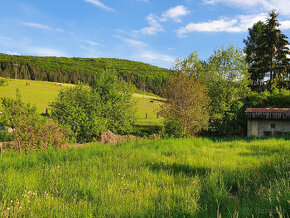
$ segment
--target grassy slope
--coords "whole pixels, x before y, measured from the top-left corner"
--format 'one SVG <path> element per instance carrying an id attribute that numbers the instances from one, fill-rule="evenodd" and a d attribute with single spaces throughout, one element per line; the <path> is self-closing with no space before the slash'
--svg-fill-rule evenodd
<path id="1" fill-rule="evenodd" d="M 0 216 L 12 215 L 62 217 L 91 216 L 101 217 L 105 216 L 146 217 L 154 216 L 161 217 L 216 217 L 219 212 L 224 217 L 231 217 L 238 214 L 241 218 L 253 214 L 257 217 L 268 217 L 271 213 L 276 217 L 278 211 L 289 215 L 289 173 L 289 156 L 290 152 L 289 141 L 282 139 L 243 141 L 245 140 L 216 142 L 206 139 L 193 139 L 176 139 L 138 142 L 122 144 L 116 147 L 96 144 L 76 150 L 72 149 L 64 151 L 52 151 L 45 153 L 35 153 L 27 155 L 15 153 L 1 153 L 0 164 Z"/>
<path id="2" fill-rule="evenodd" d="M 55 85 L 61 83 L 39 81 L 23 80 L 10 80 L 8 86 L 0 86 L 0 97 L 8 97 L 15 98 L 16 92 L 16 88 L 20 89 L 20 93 L 24 102 L 29 103 L 36 106 L 39 113 L 44 113 L 46 108 L 48 107 L 49 102 L 52 102 L 62 88 L 73 86 L 69 84 L 61 84 L 61 86 Z M 137 124 L 142 125 L 161 125 L 162 121 L 162 118 L 157 119 L 157 112 L 160 106 L 160 101 L 155 101 L 159 99 L 159 97 L 153 95 L 151 96 L 146 96 L 144 105 L 143 102 L 143 96 L 139 94 L 135 94 L 133 97 L 136 103 L 137 119 Z M 30 83 L 30 86 L 26 86 L 26 83 Z M 151 99 L 155 102 L 150 103 Z M 146 120 L 146 112 L 148 117 Z"/>

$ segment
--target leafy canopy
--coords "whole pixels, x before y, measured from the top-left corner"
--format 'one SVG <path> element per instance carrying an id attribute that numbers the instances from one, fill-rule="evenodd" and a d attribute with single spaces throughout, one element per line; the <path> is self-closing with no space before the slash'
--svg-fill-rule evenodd
<path id="1" fill-rule="evenodd" d="M 167 99 L 166 103 L 162 107 L 162 115 L 165 119 L 168 130 L 176 132 L 179 129 L 178 124 L 176 121 L 180 123 L 181 129 L 181 136 L 188 136 L 195 135 L 203 129 L 207 128 L 209 116 L 208 115 L 208 105 L 209 99 L 204 88 L 203 88 L 199 82 L 195 81 L 191 77 L 186 74 L 180 72 L 179 74 L 170 78 L 168 83 L 167 94 Z M 171 124 L 177 127 L 175 128 L 171 128 Z M 175 135 L 179 135 L 179 133 L 174 133 Z"/>
<path id="2" fill-rule="evenodd" d="M 90 86 L 86 85 L 80 84 L 72 88 L 66 89 L 60 92 L 56 100 L 50 105 L 52 113 L 52 117 L 62 124 L 69 127 L 73 131 L 78 142 L 89 142 L 95 140 L 99 136 L 102 131 L 107 130 L 122 134 L 130 132 L 132 129 L 132 125 L 134 122 L 134 116 L 133 107 L 131 99 L 130 91 L 123 81 L 119 80 L 114 73 L 104 72 L 92 82 Z"/>

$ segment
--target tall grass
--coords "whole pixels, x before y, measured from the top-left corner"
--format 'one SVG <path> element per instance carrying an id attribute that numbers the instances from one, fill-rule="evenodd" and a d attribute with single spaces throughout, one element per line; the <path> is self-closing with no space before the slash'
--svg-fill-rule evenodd
<path id="1" fill-rule="evenodd" d="M 263 217 L 283 215 L 289 216 L 289 197 L 290 141 L 285 139 L 241 140 L 233 140 L 221 141 L 204 138 L 192 138 L 188 139 L 175 139 L 133 142 L 113 146 L 94 144 L 84 148 L 61 151 L 49 151 L 45 153 L 34 153 L 27 155 L 11 152 L 1 153 L 0 164 L 0 217 L 17 216 L 72 217 L 76 216 L 81 217 L 94 216 L 98 217 L 107 216 L 122 217 L 126 216 L 141 217 L 155 216 L 160 217 L 216 217 L 220 215 L 224 217 L 244 217 L 248 216 Z"/>

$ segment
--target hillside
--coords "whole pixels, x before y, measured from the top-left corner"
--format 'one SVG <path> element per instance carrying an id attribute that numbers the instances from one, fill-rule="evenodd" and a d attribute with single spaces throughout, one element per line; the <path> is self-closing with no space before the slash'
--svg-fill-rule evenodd
<path id="1" fill-rule="evenodd" d="M 15 98 L 16 94 L 16 89 L 19 89 L 22 99 L 25 103 L 29 103 L 36 106 L 39 113 L 44 113 L 50 102 L 54 100 L 61 89 L 68 87 L 73 86 L 72 84 L 60 83 L 41 81 L 23 80 L 19 79 L 15 80 L 14 79 L 10 79 L 7 86 L 0 86 L 0 98 L 2 97 Z M 136 111 L 137 125 L 162 125 L 162 118 L 158 117 L 157 119 L 157 113 L 160 108 L 161 101 L 159 97 L 151 94 L 146 95 L 143 102 L 143 95 L 135 93 L 133 96 L 133 100 L 135 103 Z M 147 118 L 145 117 L 147 113 Z"/>
<path id="2" fill-rule="evenodd" d="M 170 76 L 171 71 L 167 69 L 161 68 L 140 62 L 119 59 L 103 58 L 77 58 L 55 57 L 18 56 L 12 55 L 0 54 L 0 76 L 13 78 L 46 81 L 58 82 L 76 84 L 78 81 L 88 83 L 102 71 L 115 72 L 122 79 L 135 85 L 139 89 L 143 89 L 145 84 L 147 91 L 160 95 L 165 87 L 167 78 Z"/>
<path id="3" fill-rule="evenodd" d="M 289 217 L 289 148 L 289 143 L 286 139 L 236 140 L 214 141 L 209 139 L 195 138 L 187 139 L 174 139 L 150 141 L 143 141 L 112 146 L 97 144 L 92 144 L 85 148 L 43 152 L 36 152 L 26 155 L 21 153 L 7 152 L 0 157 L 0 217 L 155 217 Z"/>

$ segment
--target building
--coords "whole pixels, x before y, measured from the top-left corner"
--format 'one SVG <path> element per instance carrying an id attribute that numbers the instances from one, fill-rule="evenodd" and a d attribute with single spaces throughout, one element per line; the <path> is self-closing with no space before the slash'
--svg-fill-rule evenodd
<path id="1" fill-rule="evenodd" d="M 290 132 L 290 108 L 249 108 L 246 110 L 247 120 L 248 118 L 247 131 L 247 135 L 250 136 L 262 137 L 263 136 L 273 136 L 289 134 Z"/>

